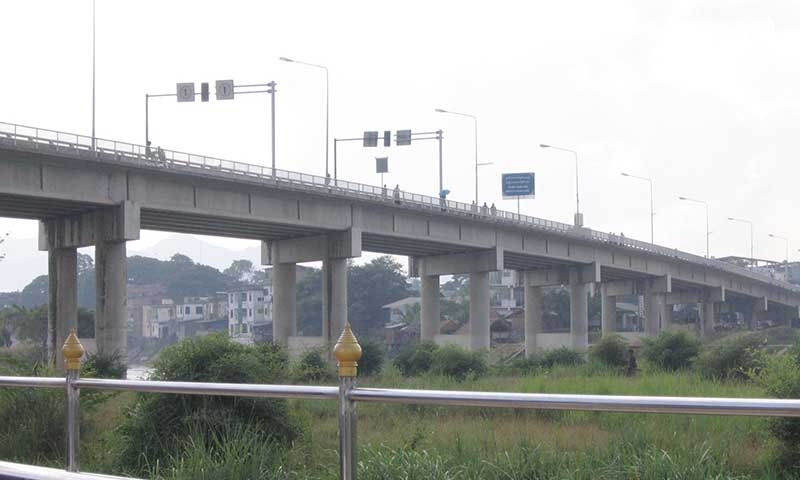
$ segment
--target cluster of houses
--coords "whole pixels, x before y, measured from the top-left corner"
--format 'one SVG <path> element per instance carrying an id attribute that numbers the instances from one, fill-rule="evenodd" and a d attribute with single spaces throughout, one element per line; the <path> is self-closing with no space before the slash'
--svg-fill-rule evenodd
<path id="1" fill-rule="evenodd" d="M 212 296 L 173 298 L 166 295 L 166 290 L 162 285 L 129 285 L 127 307 L 129 336 L 131 343 L 144 342 L 157 342 L 171 343 L 187 337 L 206 335 L 213 332 L 227 332 L 230 337 L 241 343 L 250 344 L 256 341 L 271 339 L 271 311 L 272 294 L 270 286 L 260 287 L 251 286 L 224 292 L 219 292 Z"/>

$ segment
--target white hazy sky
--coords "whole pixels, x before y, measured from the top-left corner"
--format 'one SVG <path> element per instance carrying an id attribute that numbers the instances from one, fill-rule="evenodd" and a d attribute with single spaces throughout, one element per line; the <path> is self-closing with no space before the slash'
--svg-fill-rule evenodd
<path id="1" fill-rule="evenodd" d="M 175 82 L 232 78 L 238 83 L 277 82 L 277 167 L 316 174 L 324 174 L 324 75 L 321 70 L 277 61 L 280 55 L 329 66 L 331 77 L 331 137 L 357 137 L 365 130 L 444 130 L 445 185 L 454 200 L 471 201 L 474 195 L 473 133 L 471 120 L 434 113 L 436 106 L 478 115 L 480 160 L 495 164 L 481 169 L 479 199 L 515 211 L 516 202 L 500 200 L 501 172 L 536 171 L 537 198 L 522 202 L 522 213 L 570 223 L 575 207 L 574 164 L 569 154 L 537 148 L 540 142 L 576 149 L 580 154 L 580 196 L 587 227 L 649 240 L 649 201 L 647 184 L 620 176 L 621 170 L 655 179 L 655 242 L 702 254 L 705 250 L 703 208 L 677 199 L 678 194 L 706 200 L 711 204 L 711 255 L 749 255 L 748 226 L 728 221 L 729 215 L 754 221 L 756 256 L 782 260 L 785 244 L 766 235 L 771 232 L 791 238 L 793 251 L 800 247 L 800 226 L 794 220 L 797 192 L 800 107 L 800 3 L 790 0 L 616 1 L 370 2 L 336 1 L 215 1 L 97 0 L 97 137 L 144 143 L 144 94 L 173 92 Z M 0 81 L 0 120 L 90 135 L 91 128 L 91 0 L 3 0 L 0 21 L 0 43 L 3 47 Z M 268 96 L 244 95 L 230 102 L 179 104 L 169 97 L 151 102 L 151 138 L 155 146 L 256 163 L 268 163 Z M 421 142 L 410 147 L 364 149 L 357 143 L 340 145 L 339 177 L 377 185 L 373 158 L 379 154 L 391 157 L 386 183 L 419 193 L 437 194 L 436 142 Z M 36 236 L 36 223 L 0 218 L 0 230 L 20 238 Z M 139 246 L 153 243 L 167 234 L 145 231 Z M 245 242 L 219 239 L 219 243 L 240 249 Z"/>

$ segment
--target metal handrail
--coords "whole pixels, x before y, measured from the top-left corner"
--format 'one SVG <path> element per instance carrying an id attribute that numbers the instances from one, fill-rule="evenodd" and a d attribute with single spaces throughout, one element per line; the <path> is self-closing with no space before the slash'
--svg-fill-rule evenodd
<path id="1" fill-rule="evenodd" d="M 15 147 L 30 147 L 37 151 L 43 146 L 54 149 L 57 153 L 103 161 L 109 161 L 146 168 L 163 168 L 214 176 L 243 179 L 271 186 L 310 189 L 315 192 L 368 201 L 398 202 L 400 206 L 425 210 L 439 214 L 473 218 L 480 221 L 505 223 L 560 234 L 590 242 L 599 242 L 679 260 L 735 274 L 795 292 L 800 292 L 800 287 L 729 263 L 630 238 L 593 230 L 555 221 L 499 210 L 494 213 L 477 205 L 451 200 L 371 185 L 267 167 L 183 152 L 161 149 L 108 139 L 95 138 L 96 149 L 92 150 L 92 138 L 88 136 L 4 122 L 0 122 L 0 144 L 5 137 Z"/>
<path id="2" fill-rule="evenodd" d="M 35 480 L 137 480 L 131 477 L 124 477 L 87 473 L 67 472 L 63 470 L 51 468 L 0 461 L 0 478 L 4 479 Z"/>

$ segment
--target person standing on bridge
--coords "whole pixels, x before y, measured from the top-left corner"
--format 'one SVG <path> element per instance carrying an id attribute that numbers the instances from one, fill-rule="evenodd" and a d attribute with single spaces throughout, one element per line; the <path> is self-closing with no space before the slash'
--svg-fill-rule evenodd
<path id="1" fill-rule="evenodd" d="M 488 207 L 485 201 L 481 208 L 481 214 L 484 216 L 486 216 L 488 212 Z"/>
<path id="2" fill-rule="evenodd" d="M 385 200 L 387 197 L 387 187 L 385 183 L 382 188 L 382 196 Z"/>
<path id="3" fill-rule="evenodd" d="M 475 201 L 473 200 L 471 204 L 471 212 L 476 215 L 477 215 L 478 211 L 478 207 Z"/>
<path id="4" fill-rule="evenodd" d="M 399 184 L 396 184 L 393 195 L 394 195 L 394 201 L 396 204 L 400 204 L 400 193 Z"/>
<path id="5" fill-rule="evenodd" d="M 494 203 L 493 202 L 490 208 L 490 211 L 492 216 L 496 216 L 497 214 L 497 209 Z"/>

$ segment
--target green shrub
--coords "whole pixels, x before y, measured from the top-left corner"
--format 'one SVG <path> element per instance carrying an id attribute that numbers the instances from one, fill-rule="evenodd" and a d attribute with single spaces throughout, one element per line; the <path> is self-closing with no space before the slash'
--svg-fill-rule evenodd
<path id="1" fill-rule="evenodd" d="M 459 380 L 464 380 L 468 376 L 477 378 L 486 374 L 488 368 L 485 352 L 479 351 L 469 351 L 455 345 L 449 345 L 439 348 L 433 352 L 433 359 L 431 370 L 434 373 L 450 377 Z"/>
<path id="2" fill-rule="evenodd" d="M 64 454 L 65 424 L 65 401 L 63 388 L 56 389 L 44 388 L 0 388 L 0 459 L 26 463 L 49 463 L 62 459 Z M 48 367 L 28 364 L 12 355 L 4 356 L 4 373 L 16 376 L 41 376 L 50 377 L 61 376 Z"/>
<path id="3" fill-rule="evenodd" d="M 541 366 L 545 368 L 551 368 L 555 366 L 572 366 L 584 363 L 584 356 L 580 352 L 565 346 L 558 348 L 559 349 L 550 350 L 542 354 L 540 361 Z"/>
<path id="4" fill-rule="evenodd" d="M 304 353 L 295 367 L 293 376 L 295 382 L 306 383 L 333 382 L 336 378 L 336 373 L 332 365 L 327 359 L 327 355 L 320 349 L 313 349 Z"/>
<path id="5" fill-rule="evenodd" d="M 782 355 L 769 358 L 764 368 L 759 375 L 759 381 L 770 398 L 800 399 L 800 366 L 796 358 L 792 355 Z M 800 462 L 800 418 L 778 417 L 770 419 L 769 428 L 773 435 L 781 441 L 780 461 L 789 466 L 796 467 Z"/>
<path id="6" fill-rule="evenodd" d="M 372 340 L 368 340 L 361 344 L 362 350 L 362 356 L 358 363 L 358 376 L 371 376 L 380 373 L 385 363 L 385 351 L 382 345 Z"/>
<path id="7" fill-rule="evenodd" d="M 111 354 L 103 354 L 97 353 L 88 355 L 86 360 L 81 367 L 81 376 L 89 378 L 122 379 L 126 377 L 127 371 L 127 367 L 125 360 L 119 352 L 115 352 Z"/>
<path id="8" fill-rule="evenodd" d="M 695 364 L 699 372 L 705 377 L 717 379 L 749 379 L 753 373 L 757 373 L 764 365 L 766 361 L 766 357 L 761 340 L 757 336 L 749 335 L 744 335 L 708 348 L 697 357 Z"/>
<path id="9" fill-rule="evenodd" d="M 395 358 L 393 362 L 403 376 L 413 376 L 428 372 L 432 366 L 434 352 L 439 348 L 434 342 L 423 342 L 418 344 L 409 344 L 402 348 Z"/>
<path id="10" fill-rule="evenodd" d="M 505 367 L 501 367 L 501 370 L 505 369 L 511 373 L 516 374 L 521 374 L 525 375 L 533 372 L 542 367 L 540 354 L 533 354 L 528 356 L 522 355 L 512 360 Z"/>
<path id="11" fill-rule="evenodd" d="M 610 367 L 625 367 L 628 363 L 629 355 L 628 351 L 629 347 L 623 338 L 617 335 L 608 335 L 603 337 L 594 345 L 591 348 L 588 355 L 590 360 L 598 362 L 603 365 Z"/>
<path id="12" fill-rule="evenodd" d="M 118 430 L 120 440 L 117 445 L 115 470 L 141 475 L 152 465 L 168 466 L 188 437 L 201 431 L 209 440 L 237 426 L 251 428 L 259 434 L 267 435 L 279 445 L 293 441 L 301 432 L 298 422 L 289 413 L 287 402 L 280 400 L 211 396 L 148 394 L 137 394 L 136 401 Z M 163 350 L 155 364 L 151 378 L 155 380 L 242 383 L 284 383 L 289 366 L 285 348 L 269 343 L 259 343 L 254 346 L 241 345 L 220 334 L 186 339 Z"/>
<path id="13" fill-rule="evenodd" d="M 701 343 L 699 339 L 689 333 L 664 330 L 654 338 L 646 337 L 642 339 L 641 353 L 644 359 L 658 368 L 668 371 L 674 371 L 689 368 L 701 351 Z"/>

